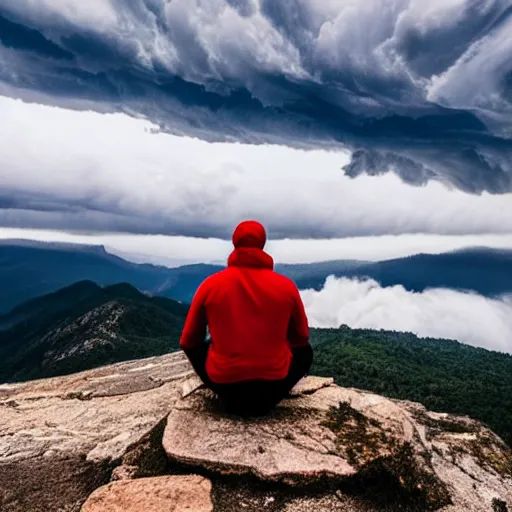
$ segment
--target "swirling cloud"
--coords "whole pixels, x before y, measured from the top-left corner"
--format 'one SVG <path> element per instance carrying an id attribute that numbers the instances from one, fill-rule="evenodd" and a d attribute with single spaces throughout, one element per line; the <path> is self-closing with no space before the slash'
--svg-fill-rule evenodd
<path id="1" fill-rule="evenodd" d="M 344 146 L 354 152 L 353 160 L 344 167 L 348 176 L 394 172 L 411 185 L 436 179 L 465 191 L 499 193 L 512 191 L 512 8 L 508 0 L 390 0 L 351 0 L 275 2 L 271 0 L 109 0 L 82 2 L 75 0 L 1 0 L 0 5 L 0 93 L 46 103 L 109 112 L 120 111 L 149 119 L 163 130 L 180 135 L 190 135 L 207 140 L 283 144 L 307 148 Z"/>

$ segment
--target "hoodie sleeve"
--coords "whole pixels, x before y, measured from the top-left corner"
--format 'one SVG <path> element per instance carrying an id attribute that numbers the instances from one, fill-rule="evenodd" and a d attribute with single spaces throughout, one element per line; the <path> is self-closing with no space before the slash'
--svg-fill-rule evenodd
<path id="1" fill-rule="evenodd" d="M 303 302 L 298 289 L 293 282 L 292 311 L 288 332 L 288 339 L 292 348 L 304 347 L 309 345 L 309 332 L 308 321 Z"/>
<path id="2" fill-rule="evenodd" d="M 189 310 L 185 322 L 180 341 L 180 348 L 183 350 L 191 349 L 199 346 L 205 342 L 207 327 L 207 320 L 206 316 L 205 303 L 207 291 L 207 287 L 205 282 L 203 282 L 195 293 Z"/>

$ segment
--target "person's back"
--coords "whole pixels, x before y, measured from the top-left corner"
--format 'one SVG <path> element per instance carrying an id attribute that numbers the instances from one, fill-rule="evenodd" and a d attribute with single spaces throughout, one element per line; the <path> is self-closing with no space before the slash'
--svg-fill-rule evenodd
<path id="1" fill-rule="evenodd" d="M 205 280 L 195 294 L 183 332 L 180 344 L 203 381 L 223 398 L 237 396 L 242 392 L 241 384 L 247 394 L 249 387 L 257 394 L 266 391 L 269 407 L 284 396 L 308 370 L 311 363 L 312 353 L 308 340 L 309 335 L 307 320 L 298 290 L 291 280 L 273 271 L 273 259 L 263 251 L 267 235 L 262 225 L 253 221 L 245 221 L 238 226 L 232 236 L 235 249 L 229 258 L 227 268 Z M 211 337 L 210 347 L 205 343 L 206 325 L 208 325 Z"/>

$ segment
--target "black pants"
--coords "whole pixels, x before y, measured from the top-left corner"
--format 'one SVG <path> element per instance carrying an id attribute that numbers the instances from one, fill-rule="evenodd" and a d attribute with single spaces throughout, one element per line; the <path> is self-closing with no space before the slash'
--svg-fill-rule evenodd
<path id="1" fill-rule="evenodd" d="M 206 386 L 217 394 L 229 412 L 244 416 L 257 416 L 266 414 L 279 402 L 287 396 L 291 390 L 309 371 L 313 358 L 313 349 L 309 346 L 292 349 L 292 359 L 288 374 L 284 380 L 251 380 L 228 384 L 218 384 L 211 381 L 206 371 L 206 362 L 209 346 L 210 345 L 206 343 L 197 348 L 184 351 L 196 372 Z"/>

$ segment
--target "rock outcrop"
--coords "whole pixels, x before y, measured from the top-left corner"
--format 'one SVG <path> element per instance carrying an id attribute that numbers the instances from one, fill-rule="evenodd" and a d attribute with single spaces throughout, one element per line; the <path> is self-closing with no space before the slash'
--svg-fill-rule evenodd
<path id="1" fill-rule="evenodd" d="M 178 398 L 184 378 L 191 375 L 191 368 L 180 352 L 164 356 L 118 364 L 64 377 L 46 379 L 19 384 L 0 385 L 0 510 L 4 512 L 69 511 L 78 510 L 86 497 L 95 489 L 110 480 L 112 471 L 127 456 L 134 458 L 141 446 L 146 446 L 158 430 L 162 431 L 166 417 Z M 153 457 L 149 465 L 162 467 L 165 463 L 155 461 Z"/>
<path id="2" fill-rule="evenodd" d="M 100 488 L 93 492 L 82 508 L 82 512 L 212 512 L 214 507 L 211 498 L 211 482 L 203 477 L 191 475 L 192 476 L 170 476 L 152 477 L 114 482 Z"/>
<path id="3" fill-rule="evenodd" d="M 346 477 L 356 473 L 356 469 L 347 459 L 336 454 L 336 434 L 320 425 L 323 416 L 315 414 L 315 409 L 299 406 L 310 401 L 294 400 L 280 406 L 268 417 L 242 420 L 236 417 L 222 414 L 222 408 L 210 391 L 200 392 L 177 404 L 169 416 L 163 440 L 164 448 L 171 459 L 183 463 L 200 466 L 211 471 L 225 474 L 252 475 L 266 481 L 297 483 L 329 477 Z M 332 380 L 312 378 L 299 385 L 295 395 L 300 397 L 300 389 L 319 389 Z"/>
<path id="4" fill-rule="evenodd" d="M 113 365 L 66 377 L 0 386 L 0 511 L 9 512 L 92 512 L 99 510 L 115 512 L 122 502 L 122 510 L 210 510 L 221 512 L 237 510 L 281 512 L 324 511 L 365 512 L 375 511 L 512 512 L 512 452 L 491 430 L 468 418 L 429 412 L 419 404 L 388 399 L 368 392 L 336 386 L 331 379 L 312 377 L 303 380 L 270 416 L 243 420 L 224 412 L 215 396 L 203 388 L 181 352 L 165 356 Z M 200 501 L 190 502 L 196 488 Z"/>
<path id="5" fill-rule="evenodd" d="M 249 475 L 261 480 L 301 486 L 325 485 L 329 482 L 346 494 L 375 480 L 386 484 L 388 496 L 378 490 L 374 506 L 397 499 L 404 505 L 419 510 L 493 511 L 493 502 L 512 504 L 512 454 L 500 439 L 479 423 L 467 418 L 429 412 L 419 404 L 393 400 L 359 390 L 342 388 L 317 378 L 303 380 L 292 395 L 297 397 L 282 402 L 271 416 L 241 421 L 238 417 L 222 413 L 222 408 L 212 393 L 202 390 L 177 404 L 169 416 L 162 444 L 171 460 L 225 475 Z"/>

